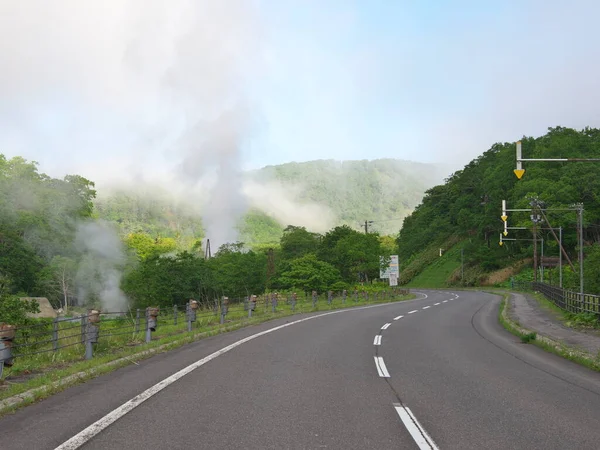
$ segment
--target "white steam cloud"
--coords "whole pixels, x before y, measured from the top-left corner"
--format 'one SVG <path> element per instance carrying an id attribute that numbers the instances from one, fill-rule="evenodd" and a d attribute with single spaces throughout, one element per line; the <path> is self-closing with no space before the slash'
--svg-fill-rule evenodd
<path id="1" fill-rule="evenodd" d="M 64 173 L 65 165 L 101 183 L 103 178 L 131 179 L 137 182 L 153 180 L 156 173 L 169 173 L 163 180 L 189 195 L 202 186 L 201 196 L 196 202 L 204 204 L 203 215 L 208 237 L 217 245 L 234 238 L 234 227 L 245 206 L 240 181 L 242 152 L 255 130 L 257 115 L 249 87 L 259 74 L 263 63 L 261 28 L 256 0 L 126 0 L 101 2 L 24 0 L 17 2 L 0 2 L 0 58 L 4 62 L 0 75 L 0 131 L 12 154 L 26 154 L 43 139 L 46 153 L 54 154 L 55 167 L 44 168 Z M 120 155 L 109 160 L 104 154 Z"/>
<path id="2" fill-rule="evenodd" d="M 121 290 L 120 286 L 122 275 L 122 269 L 125 259 L 123 246 L 115 229 L 110 225 L 101 221 L 80 223 L 77 228 L 75 243 L 76 249 L 81 253 L 81 257 L 76 276 L 77 296 L 80 304 L 100 303 L 104 312 L 117 312 L 126 311 L 128 303 L 127 298 Z"/>
<path id="3" fill-rule="evenodd" d="M 335 215 L 327 207 L 314 203 L 300 203 L 295 200 L 298 193 L 294 188 L 283 186 L 280 182 L 272 181 L 265 183 L 258 183 L 254 181 L 247 181 L 243 187 L 243 191 L 251 206 L 264 212 L 272 217 L 280 223 L 286 225 L 293 225 L 306 227 L 308 229 L 315 232 L 323 233 L 331 229 L 335 224 Z"/>

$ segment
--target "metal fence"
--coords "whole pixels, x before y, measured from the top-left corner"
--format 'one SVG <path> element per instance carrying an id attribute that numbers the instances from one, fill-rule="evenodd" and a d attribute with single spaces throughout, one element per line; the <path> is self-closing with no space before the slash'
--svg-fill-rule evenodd
<path id="1" fill-rule="evenodd" d="M 538 282 L 511 281 L 511 287 L 515 289 L 528 290 L 540 292 L 550 301 L 563 310 L 573 313 L 586 313 L 595 314 L 600 321 L 600 296 L 596 295 L 578 293 L 544 283 Z"/>
<path id="2" fill-rule="evenodd" d="M 110 311 L 88 310 L 87 314 L 69 318 L 39 319 L 32 324 L 16 326 L 0 322 L 0 377 L 3 366 L 12 366 L 16 358 L 30 359 L 39 358 L 54 361 L 59 359 L 66 360 L 90 359 L 96 354 L 106 354 L 125 347 L 131 347 L 185 333 L 217 330 L 225 325 L 240 324 L 293 314 L 363 304 L 393 301 L 409 293 L 408 289 L 395 288 L 371 294 L 365 291 L 309 293 L 299 296 L 295 294 L 284 295 L 275 293 L 231 299 L 223 297 L 209 301 L 190 300 L 184 304 L 158 308 L 154 307 L 125 311 Z"/>

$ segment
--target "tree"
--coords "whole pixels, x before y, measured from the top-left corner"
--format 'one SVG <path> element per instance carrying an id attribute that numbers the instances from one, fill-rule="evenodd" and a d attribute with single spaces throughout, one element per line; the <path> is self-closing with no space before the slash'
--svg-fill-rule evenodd
<path id="1" fill-rule="evenodd" d="M 338 269 L 342 277 L 347 282 L 366 281 L 379 277 L 380 263 L 380 256 L 389 257 L 388 253 L 382 245 L 380 236 L 375 233 L 365 234 L 352 229 L 347 226 L 341 226 L 333 229 L 324 236 L 319 252 L 321 259 L 331 264 Z"/>
<path id="2" fill-rule="evenodd" d="M 0 315 L 1 321 L 13 325 L 20 325 L 28 322 L 27 313 L 39 313 L 39 306 L 37 302 L 33 301 L 21 300 L 18 296 L 10 294 L 8 288 L 10 284 L 7 278 L 0 275 Z"/>
<path id="3" fill-rule="evenodd" d="M 138 257 L 142 260 L 144 260 L 152 256 L 157 256 L 175 251 L 177 247 L 177 242 L 172 238 L 163 238 L 159 237 L 153 238 L 147 234 L 143 233 L 131 233 L 126 236 L 125 241 L 126 245 L 135 251 Z"/>
<path id="4" fill-rule="evenodd" d="M 313 290 L 320 292 L 325 291 L 340 279 L 340 273 L 335 267 L 325 262 L 318 260 L 314 254 L 308 254 L 300 258 L 291 261 L 288 268 L 279 276 L 278 281 L 279 285 L 283 288 L 296 288 L 301 289 L 306 292 Z"/>
<path id="5" fill-rule="evenodd" d="M 280 241 L 281 251 L 283 258 L 290 260 L 300 257 L 310 253 L 316 253 L 319 247 L 320 235 L 318 234 L 307 231 L 305 227 L 299 227 L 290 225 L 284 229 L 282 237 Z"/>
<path id="6" fill-rule="evenodd" d="M 62 256 L 55 256 L 50 263 L 42 272 L 41 278 L 43 286 L 60 297 L 59 303 L 65 312 L 68 310 L 70 298 L 75 295 L 75 279 L 77 271 L 77 265 L 76 261 L 70 258 Z"/>
<path id="7" fill-rule="evenodd" d="M 241 297 L 262 292 L 266 283 L 267 257 L 265 253 L 260 253 L 244 249 L 244 243 L 238 243 L 221 246 L 213 258 L 208 260 L 208 265 L 211 270 L 215 290 L 231 297 Z"/>

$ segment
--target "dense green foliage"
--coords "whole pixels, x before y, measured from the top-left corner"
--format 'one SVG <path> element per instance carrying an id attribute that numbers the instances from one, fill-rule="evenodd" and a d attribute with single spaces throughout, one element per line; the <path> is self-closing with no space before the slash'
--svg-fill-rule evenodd
<path id="1" fill-rule="evenodd" d="M 564 208 L 579 202 L 584 203 L 584 238 L 588 255 L 586 273 L 592 287 L 600 272 L 596 247 L 590 244 L 600 242 L 600 178 L 598 174 L 598 163 L 582 162 L 546 162 L 524 163 L 526 172 L 522 180 L 518 180 L 513 172 L 516 164 L 515 143 L 496 144 L 461 170 L 451 175 L 444 184 L 428 189 L 422 202 L 404 222 L 397 239 L 403 267 L 408 267 L 427 245 L 440 246 L 451 236 L 469 237 L 469 242 L 464 248 L 465 264 L 477 265 L 488 271 L 498 269 L 526 256 L 532 256 L 531 230 L 511 230 L 508 237 L 524 240 L 505 242 L 503 246 L 498 245 L 503 226 L 501 218 L 501 200 L 506 200 L 509 209 L 530 208 L 530 198 L 534 196 L 545 202 L 548 209 Z M 550 129 L 542 138 L 522 138 L 523 158 L 600 158 L 600 130 L 588 128 L 581 131 L 558 127 Z M 563 227 L 564 244 L 573 261 L 577 261 L 577 243 L 576 216 L 574 212 L 548 211 L 547 217 L 552 227 Z M 508 227 L 532 227 L 528 212 L 508 212 Z M 544 238 L 546 255 L 558 256 L 558 246 L 547 230 L 538 230 L 539 238 Z M 570 280 L 576 278 L 567 276 L 567 287 L 576 286 Z"/>
<path id="2" fill-rule="evenodd" d="M 18 156 L 9 160 L 0 154 L 0 276 L 4 294 L 26 293 L 30 295 L 41 295 L 61 292 L 57 287 L 60 276 L 56 262 L 56 257 L 73 258 L 76 251 L 73 246 L 77 222 L 87 220 L 93 214 L 94 183 L 79 176 L 69 175 L 60 180 L 52 178 L 38 172 L 36 163 L 29 162 Z"/>
<path id="3" fill-rule="evenodd" d="M 388 256 L 382 240 L 377 234 L 363 234 L 345 226 L 335 228 L 323 236 L 309 232 L 303 227 L 287 226 L 277 249 L 250 251 L 241 243 L 223 245 L 213 257 L 206 261 L 202 255 L 185 252 L 174 255 L 161 255 L 155 253 L 145 258 L 140 257 L 140 263 L 130 270 L 123 283 L 124 290 L 137 306 L 183 304 L 188 298 L 199 298 L 211 305 L 214 299 L 224 295 L 234 298 L 276 290 L 295 290 L 307 292 L 316 290 L 320 293 L 330 289 L 339 291 L 357 283 L 372 280 L 379 275 L 380 266 L 379 255 Z"/>

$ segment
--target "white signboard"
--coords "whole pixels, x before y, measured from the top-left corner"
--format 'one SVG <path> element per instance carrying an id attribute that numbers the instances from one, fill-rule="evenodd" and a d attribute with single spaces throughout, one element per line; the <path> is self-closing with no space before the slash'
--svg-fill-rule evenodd
<path id="1" fill-rule="evenodd" d="M 393 273 L 397 275 L 395 276 L 399 276 L 399 272 L 398 255 L 391 255 L 391 259 L 389 264 L 388 266 L 384 271 L 380 269 L 380 278 L 382 279 L 389 278 L 391 273 Z M 380 256 L 380 262 L 382 263 L 384 258 Z"/>
<path id="2" fill-rule="evenodd" d="M 390 273 L 389 276 L 389 286 L 397 286 L 398 284 L 398 275 L 395 273 Z"/>

